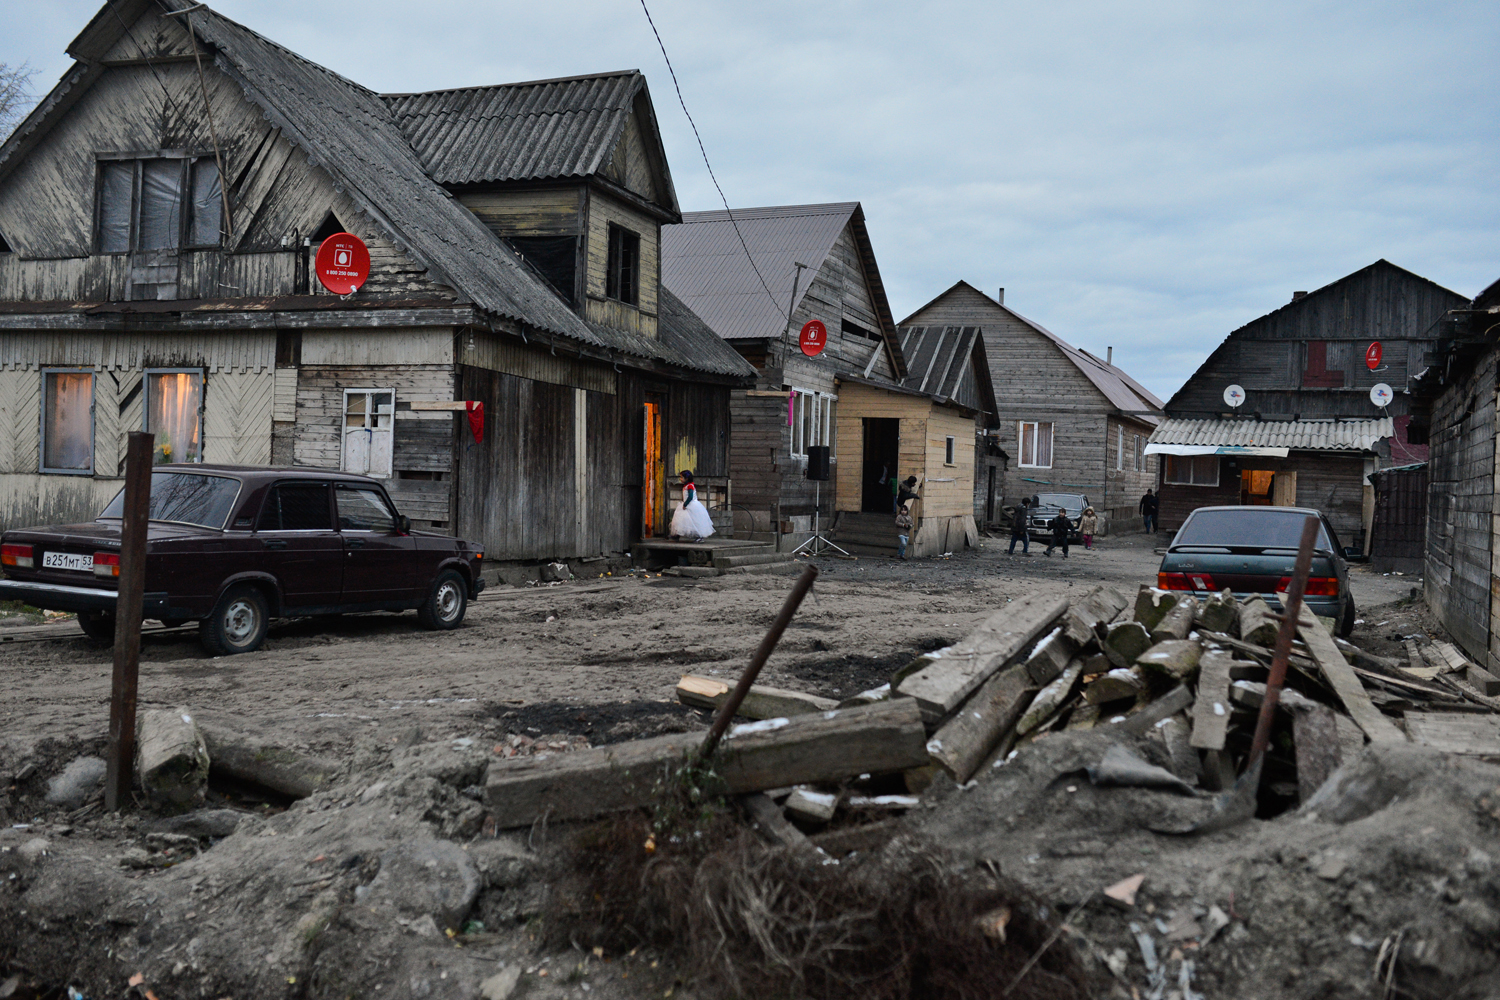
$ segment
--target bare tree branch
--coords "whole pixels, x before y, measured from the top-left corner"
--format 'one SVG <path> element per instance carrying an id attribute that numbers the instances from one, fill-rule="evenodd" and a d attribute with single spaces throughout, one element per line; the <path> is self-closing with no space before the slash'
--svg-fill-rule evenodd
<path id="1" fill-rule="evenodd" d="M 29 85 L 36 71 L 27 62 L 17 66 L 0 63 L 0 141 L 6 139 L 32 109 L 37 99 Z"/>

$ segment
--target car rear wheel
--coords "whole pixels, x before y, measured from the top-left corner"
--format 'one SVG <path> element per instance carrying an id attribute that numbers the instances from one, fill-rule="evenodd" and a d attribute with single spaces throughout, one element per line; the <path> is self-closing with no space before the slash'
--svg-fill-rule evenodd
<path id="1" fill-rule="evenodd" d="M 418 610 L 419 621 L 425 627 L 432 630 L 445 630 L 457 627 L 464 618 L 467 602 L 467 584 L 459 573 L 450 570 L 440 574 L 426 600 Z"/>
<path id="2" fill-rule="evenodd" d="M 1356 610 L 1352 596 L 1346 602 L 1338 629 L 1338 636 L 1347 639 L 1352 632 L 1355 624 Z"/>
<path id="3" fill-rule="evenodd" d="M 200 622 L 200 639 L 207 650 L 213 655 L 228 655 L 254 651 L 262 645 L 268 628 L 268 608 L 264 594 L 256 587 L 249 585 L 238 585 L 228 589 L 221 598 L 211 614 Z"/>
<path id="4" fill-rule="evenodd" d="M 87 637 L 97 642 L 108 643 L 112 644 L 115 636 L 116 621 L 114 613 L 108 611 L 96 610 L 79 612 L 78 617 L 79 625 Z"/>

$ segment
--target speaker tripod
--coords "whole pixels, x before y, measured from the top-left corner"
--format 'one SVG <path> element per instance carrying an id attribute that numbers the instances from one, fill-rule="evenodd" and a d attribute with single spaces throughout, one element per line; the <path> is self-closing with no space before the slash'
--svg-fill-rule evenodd
<path id="1" fill-rule="evenodd" d="M 812 547 L 807 555 L 818 556 L 831 549 L 845 556 L 850 556 L 848 552 L 835 544 L 822 534 L 820 524 L 821 504 L 820 500 L 821 480 L 815 480 L 815 509 L 813 535 L 792 551 L 792 555 L 797 555 L 810 546 Z"/>

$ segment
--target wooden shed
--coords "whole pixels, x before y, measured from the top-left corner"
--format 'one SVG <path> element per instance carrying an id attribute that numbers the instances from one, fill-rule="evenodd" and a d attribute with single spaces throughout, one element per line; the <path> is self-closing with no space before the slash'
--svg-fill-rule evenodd
<path id="1" fill-rule="evenodd" d="M 1374 513 L 1370 550 L 1370 569 L 1383 573 L 1396 572 L 1420 577 L 1424 568 L 1428 512 L 1428 463 L 1416 463 L 1377 471 L 1369 477 L 1374 489 Z"/>

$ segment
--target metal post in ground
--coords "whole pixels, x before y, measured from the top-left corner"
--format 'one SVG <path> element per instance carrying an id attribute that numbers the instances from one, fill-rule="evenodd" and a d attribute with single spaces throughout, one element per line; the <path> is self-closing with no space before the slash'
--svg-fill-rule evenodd
<path id="1" fill-rule="evenodd" d="M 121 534 L 120 569 L 115 617 L 115 634 L 105 797 L 105 811 L 117 811 L 129 802 L 134 761 L 140 640 L 145 574 L 146 538 L 149 521 L 152 434 L 138 430 L 129 434 Z"/>

